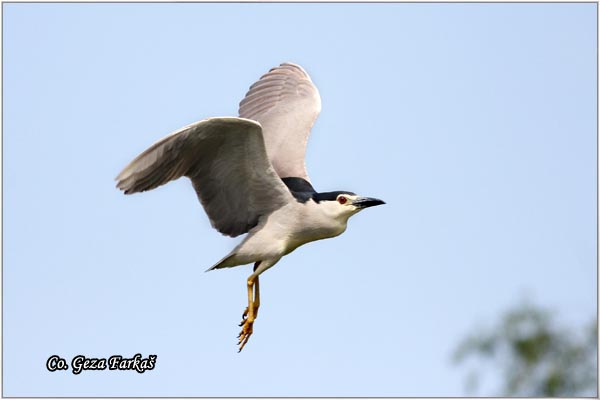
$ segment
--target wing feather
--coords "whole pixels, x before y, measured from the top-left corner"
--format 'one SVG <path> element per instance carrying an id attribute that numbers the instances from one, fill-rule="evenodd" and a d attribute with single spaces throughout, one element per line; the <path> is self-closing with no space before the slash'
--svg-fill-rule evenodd
<path id="1" fill-rule="evenodd" d="M 247 232 L 258 223 L 261 216 L 268 214 L 292 200 L 291 194 L 275 172 L 268 159 L 260 125 L 254 121 L 240 118 L 225 117 L 207 119 L 185 127 L 159 141 L 134 159 L 117 177 L 117 187 L 128 194 L 150 190 L 183 176 L 190 178 L 198 197 L 210 219 L 212 226 L 224 234 L 234 237 Z"/>
<path id="2" fill-rule="evenodd" d="M 309 76 L 300 66 L 290 63 L 284 63 L 272 69 L 251 86 L 244 99 L 240 102 L 239 113 L 240 117 L 257 121 L 262 125 L 267 154 L 275 171 L 281 178 L 292 177 L 300 177 L 309 181 L 305 165 L 305 159 L 306 145 L 311 129 L 321 110 L 321 101 L 319 93 Z"/>

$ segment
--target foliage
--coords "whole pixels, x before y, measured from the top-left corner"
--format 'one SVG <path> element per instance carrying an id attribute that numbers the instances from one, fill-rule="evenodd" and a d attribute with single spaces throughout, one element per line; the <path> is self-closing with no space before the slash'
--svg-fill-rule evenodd
<path id="1" fill-rule="evenodd" d="M 484 330 L 467 338 L 457 347 L 454 357 L 455 363 L 462 363 L 467 358 L 473 356 L 479 361 L 479 368 L 471 373 L 469 386 L 476 386 L 482 369 L 482 362 L 492 363 L 493 369 L 501 368 L 503 375 L 502 396 L 534 396 L 538 397 L 577 396 L 597 396 L 597 354 L 598 332 L 596 319 L 588 326 L 580 328 L 575 332 L 557 326 L 550 311 L 528 304 L 524 304 L 513 309 L 504 314 L 498 324 L 490 330 Z"/>

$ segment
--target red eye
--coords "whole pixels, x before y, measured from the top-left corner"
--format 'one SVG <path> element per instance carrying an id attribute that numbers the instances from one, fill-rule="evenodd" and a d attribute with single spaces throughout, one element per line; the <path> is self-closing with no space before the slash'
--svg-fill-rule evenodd
<path id="1" fill-rule="evenodd" d="M 347 203 L 347 198 L 343 196 L 339 196 L 337 200 L 339 204 L 343 204 L 342 205 Z"/>

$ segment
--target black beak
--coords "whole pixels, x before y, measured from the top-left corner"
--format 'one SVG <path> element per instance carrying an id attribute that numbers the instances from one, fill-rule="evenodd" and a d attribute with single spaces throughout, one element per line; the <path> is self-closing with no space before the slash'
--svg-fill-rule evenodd
<path id="1" fill-rule="evenodd" d="M 364 197 L 360 197 L 355 200 L 354 199 L 353 205 L 360 209 L 362 209 L 374 206 L 385 204 L 385 202 L 379 199 L 373 198 Z"/>

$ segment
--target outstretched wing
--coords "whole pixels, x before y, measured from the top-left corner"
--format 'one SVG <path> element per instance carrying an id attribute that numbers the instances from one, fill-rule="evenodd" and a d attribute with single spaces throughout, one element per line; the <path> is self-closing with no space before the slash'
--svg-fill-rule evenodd
<path id="1" fill-rule="evenodd" d="M 263 128 L 263 134 L 268 156 L 276 172 L 281 178 L 292 177 L 299 177 L 309 181 L 305 165 L 305 154 L 307 141 L 312 127 L 321 110 L 321 101 L 319 93 L 309 76 L 300 66 L 290 63 L 284 63 L 277 67 L 273 68 L 252 85 L 245 97 L 240 103 L 239 112 L 240 117 L 254 120 L 259 122 Z"/>
<path id="2" fill-rule="evenodd" d="M 231 117 L 206 119 L 183 128 L 162 139 L 134 159 L 117 177 L 117 187 L 128 194 L 150 190 L 182 176 L 189 177 L 213 227 L 223 234 L 234 237 L 247 232 L 258 224 L 260 217 L 273 211 L 293 200 L 287 188 L 275 172 L 267 156 L 260 125 L 254 121 Z"/>

